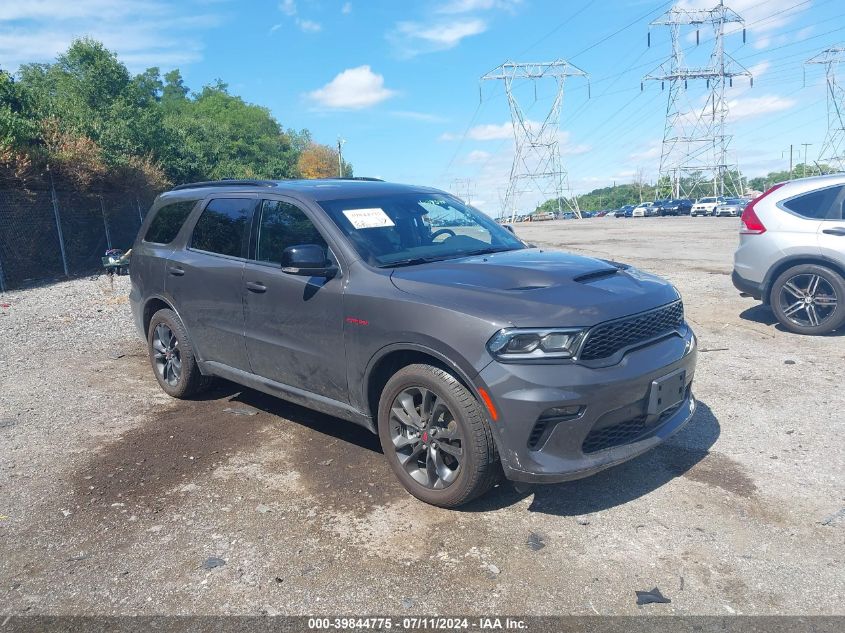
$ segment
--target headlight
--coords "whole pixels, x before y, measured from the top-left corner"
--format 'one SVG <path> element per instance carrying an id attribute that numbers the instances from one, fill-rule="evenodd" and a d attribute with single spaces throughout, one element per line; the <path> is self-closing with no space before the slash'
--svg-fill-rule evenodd
<path id="1" fill-rule="evenodd" d="M 507 328 L 499 331 L 487 343 L 488 350 L 496 358 L 502 360 L 525 360 L 564 359 L 573 358 L 579 347 L 586 331 L 582 329 L 552 328 Z"/>

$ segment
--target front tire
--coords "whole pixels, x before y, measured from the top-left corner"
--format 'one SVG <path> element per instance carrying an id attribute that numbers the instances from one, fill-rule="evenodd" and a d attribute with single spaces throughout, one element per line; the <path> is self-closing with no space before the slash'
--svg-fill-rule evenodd
<path id="1" fill-rule="evenodd" d="M 163 309 L 156 312 L 151 319 L 148 329 L 148 352 L 152 368 L 160 386 L 170 396 L 181 399 L 188 398 L 201 392 L 209 386 L 211 379 L 202 375 L 198 366 L 192 344 L 183 324 L 176 313 L 169 309 Z"/>
<path id="2" fill-rule="evenodd" d="M 446 508 L 454 508 L 482 495 L 492 487 L 498 475 L 498 456 L 491 431 L 481 406 L 470 391 L 448 371 L 429 365 L 415 364 L 399 370 L 387 383 L 380 398 L 378 414 L 378 428 L 382 449 L 395 475 L 410 494 L 427 503 Z"/>
<path id="3" fill-rule="evenodd" d="M 772 286 L 770 297 L 770 304 L 776 317 L 783 327 L 794 333 L 812 335 L 821 335 L 826 334 L 845 325 L 845 280 L 834 271 L 823 266 L 812 264 L 802 264 L 790 268 L 777 277 Z"/>

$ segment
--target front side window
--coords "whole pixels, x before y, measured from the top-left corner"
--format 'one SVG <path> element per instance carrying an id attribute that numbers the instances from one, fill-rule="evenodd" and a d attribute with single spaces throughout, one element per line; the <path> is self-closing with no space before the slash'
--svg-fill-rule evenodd
<path id="1" fill-rule="evenodd" d="M 173 241 L 197 202 L 196 200 L 182 200 L 165 205 L 159 208 L 144 237 L 144 241 L 159 244 L 168 244 Z"/>
<path id="2" fill-rule="evenodd" d="M 834 186 L 810 192 L 783 202 L 783 206 L 790 211 L 802 217 L 810 219 L 842 219 L 842 203 L 841 194 L 843 190 L 843 186 Z"/>
<path id="3" fill-rule="evenodd" d="M 347 237 L 361 257 L 370 264 L 379 267 L 406 265 L 526 248 L 521 241 L 486 215 L 445 194 L 409 193 L 367 198 L 345 199 L 319 202 L 321 206 Z"/>
<path id="4" fill-rule="evenodd" d="M 311 221 L 300 208 L 287 202 L 275 200 L 264 200 L 261 204 L 261 212 L 256 249 L 256 257 L 257 261 L 280 263 L 282 259 L 282 254 L 286 248 L 297 245 L 314 244 L 327 248 L 326 242 Z"/>
<path id="5" fill-rule="evenodd" d="M 244 256 L 245 238 L 248 233 L 248 229 L 255 201 L 250 199 L 222 198 L 211 200 L 200 216 L 194 228 L 190 244 L 191 248 L 217 254 L 239 257 Z"/>

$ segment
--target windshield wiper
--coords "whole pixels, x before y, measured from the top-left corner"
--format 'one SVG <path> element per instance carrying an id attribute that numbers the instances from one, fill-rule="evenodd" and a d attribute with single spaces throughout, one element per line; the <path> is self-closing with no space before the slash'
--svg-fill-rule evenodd
<path id="1" fill-rule="evenodd" d="M 388 268 L 408 266 L 421 264 L 434 262 L 452 258 L 451 256 L 444 257 L 420 257 L 412 258 L 385 263 L 379 266 L 381 268 Z"/>
<path id="2" fill-rule="evenodd" d="M 382 264 L 381 268 L 401 267 L 448 260 L 501 252 L 517 250 L 505 247 L 491 247 L 472 251 L 452 253 L 447 255 L 410 258 Z"/>
<path id="3" fill-rule="evenodd" d="M 505 252 L 519 249 L 514 249 L 507 247 L 488 247 L 488 248 L 470 251 L 456 255 L 458 257 L 466 257 Z"/>

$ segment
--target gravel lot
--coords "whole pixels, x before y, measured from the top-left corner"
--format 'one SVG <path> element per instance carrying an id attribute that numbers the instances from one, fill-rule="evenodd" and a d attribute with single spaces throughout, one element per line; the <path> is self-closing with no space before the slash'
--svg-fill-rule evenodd
<path id="1" fill-rule="evenodd" d="M 129 317 L 127 278 L 81 279 L 0 295 L 0 355 L 0 612 L 36 614 L 435 614 L 845 614 L 845 494 L 844 483 L 845 336 L 802 338 L 779 329 L 768 311 L 737 295 L 729 280 L 738 220 L 709 218 L 651 218 L 631 220 L 600 219 L 517 225 L 517 233 L 531 242 L 629 262 L 667 277 L 680 288 L 702 349 L 694 387 L 701 406 L 689 426 L 665 445 L 640 458 L 589 479 L 520 493 L 507 484 L 460 512 L 431 508 L 408 496 L 390 474 L 375 437 L 357 427 L 224 382 L 202 401 L 169 400 L 158 388 Z M 634 592 L 657 586 L 673 602 L 636 607 Z M 254 415 L 238 415 L 225 409 L 254 409 Z"/>

